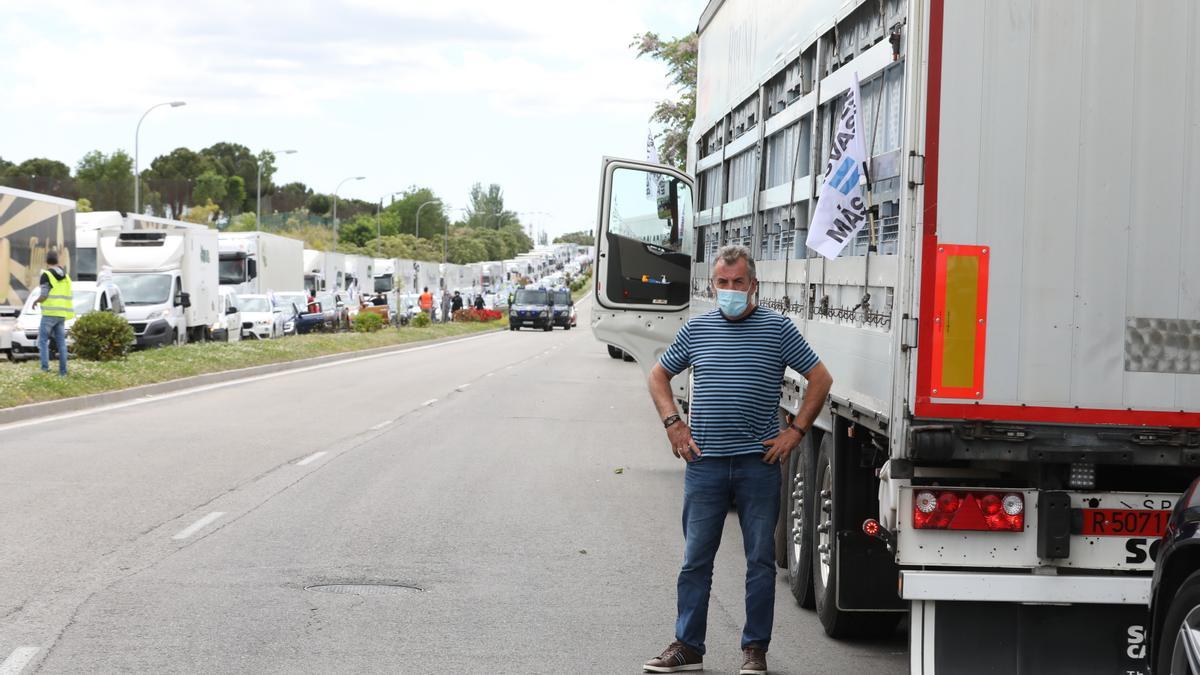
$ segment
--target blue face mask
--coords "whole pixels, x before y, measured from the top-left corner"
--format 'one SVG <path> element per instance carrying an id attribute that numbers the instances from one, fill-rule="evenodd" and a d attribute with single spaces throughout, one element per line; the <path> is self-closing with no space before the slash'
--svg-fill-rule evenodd
<path id="1" fill-rule="evenodd" d="M 719 307 L 723 315 L 728 318 L 736 318 L 741 316 L 746 310 L 748 306 L 748 291 L 741 291 L 721 289 L 717 291 L 717 299 Z"/>

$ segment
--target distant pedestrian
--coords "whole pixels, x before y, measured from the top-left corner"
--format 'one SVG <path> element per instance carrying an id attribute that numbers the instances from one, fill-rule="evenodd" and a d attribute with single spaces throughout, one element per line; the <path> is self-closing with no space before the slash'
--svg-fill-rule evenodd
<path id="1" fill-rule="evenodd" d="M 643 665 L 647 672 L 671 672 L 702 669 L 713 567 L 728 509 L 736 506 L 746 556 L 745 623 L 741 638 L 743 664 L 740 673 L 767 673 L 766 656 L 772 633 L 776 587 L 775 526 L 780 506 L 781 467 L 801 441 L 824 406 L 833 379 L 790 319 L 753 303 L 758 287 L 752 254 L 743 246 L 726 246 L 717 253 L 711 277 L 719 308 L 688 320 L 651 372 L 648 385 L 675 456 L 686 460 L 683 495 L 684 562 L 677 578 L 677 617 L 674 640 L 661 655 Z M 809 380 L 800 409 L 788 426 L 781 430 L 777 414 L 779 384 L 789 366 Z M 693 367 L 690 419 L 684 423 L 677 411 L 670 379 Z"/>
<path id="2" fill-rule="evenodd" d="M 42 272 L 37 297 L 32 304 L 33 308 L 42 305 L 42 315 L 39 327 L 38 345 L 41 370 L 49 373 L 49 340 L 53 337 L 58 351 L 59 369 L 60 376 L 67 376 L 67 351 L 65 322 L 74 316 L 71 281 L 59 263 L 58 251 L 51 250 L 46 255 L 46 263 L 50 267 Z"/>
<path id="3" fill-rule="evenodd" d="M 482 295 L 476 295 L 474 303 L 474 308 L 477 310 L 482 310 L 485 308 L 485 304 L 484 299 Z"/>
<path id="4" fill-rule="evenodd" d="M 452 300 L 448 290 L 444 290 L 443 293 L 441 306 L 442 310 L 442 323 L 450 322 L 451 318 Z"/>
<path id="5" fill-rule="evenodd" d="M 430 292 L 428 287 L 424 287 L 424 292 L 419 297 L 418 303 L 421 310 L 423 312 L 432 320 L 434 311 L 434 301 L 433 296 Z"/>
<path id="6" fill-rule="evenodd" d="M 309 296 L 307 301 L 308 307 L 308 313 L 317 313 L 321 311 L 319 303 L 317 299 L 315 289 L 309 291 Z"/>
<path id="7" fill-rule="evenodd" d="M 463 307 L 463 299 L 459 292 L 460 291 L 455 291 L 452 300 L 452 305 L 451 309 L 452 313 L 461 310 Z"/>

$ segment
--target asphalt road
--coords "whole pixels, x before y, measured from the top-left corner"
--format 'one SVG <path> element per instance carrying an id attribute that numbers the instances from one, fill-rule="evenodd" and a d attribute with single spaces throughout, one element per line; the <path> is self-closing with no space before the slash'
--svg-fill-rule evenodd
<path id="1" fill-rule="evenodd" d="M 679 520 L 683 466 L 668 450 L 636 364 L 613 360 L 588 332 L 585 302 L 576 331 L 508 332 L 150 399 L 82 414 L 0 428 L 0 674 L 141 672 L 634 673 L 672 639 L 675 576 L 682 553 Z M 901 673 L 907 666 L 905 637 L 858 645 L 827 640 L 814 616 L 794 605 L 781 571 L 771 661 L 774 673 Z M 744 567 L 736 519 L 731 513 L 714 578 L 706 667 L 712 672 L 737 672 Z M 369 584 L 368 594 L 318 592 L 310 587 L 347 584 Z"/>

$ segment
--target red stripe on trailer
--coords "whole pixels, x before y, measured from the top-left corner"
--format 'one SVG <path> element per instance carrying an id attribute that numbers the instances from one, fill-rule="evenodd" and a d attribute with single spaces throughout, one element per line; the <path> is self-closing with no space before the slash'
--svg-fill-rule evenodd
<path id="1" fill-rule="evenodd" d="M 1200 427 L 1200 412 L 1048 407 L 1017 405 L 987 405 L 976 403 L 932 403 L 931 398 L 933 343 L 933 322 L 929 320 L 919 321 L 917 360 L 916 398 L 913 415 L 920 418 L 953 419 L 1167 427 Z M 938 173 L 943 42 L 944 0 L 930 0 L 925 140 L 925 163 L 920 292 L 921 313 L 932 317 L 936 287 Z"/>

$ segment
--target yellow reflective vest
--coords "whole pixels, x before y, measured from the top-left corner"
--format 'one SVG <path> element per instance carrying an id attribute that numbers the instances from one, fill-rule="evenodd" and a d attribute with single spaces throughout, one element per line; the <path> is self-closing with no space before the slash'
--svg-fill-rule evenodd
<path id="1" fill-rule="evenodd" d="M 44 271 L 50 282 L 50 291 L 48 296 L 41 301 L 43 316 L 58 317 L 69 319 L 74 317 L 71 283 L 69 275 L 59 280 L 52 271 Z"/>

